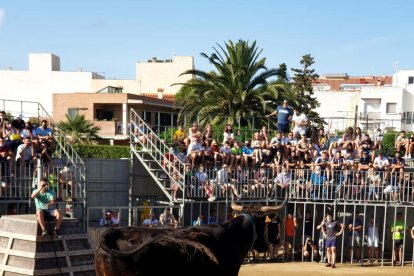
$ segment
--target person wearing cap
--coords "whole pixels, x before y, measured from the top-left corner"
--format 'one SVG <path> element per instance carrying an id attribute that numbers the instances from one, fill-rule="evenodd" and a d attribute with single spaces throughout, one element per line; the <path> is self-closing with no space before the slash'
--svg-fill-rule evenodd
<path id="1" fill-rule="evenodd" d="M 265 116 L 267 118 L 277 114 L 278 116 L 277 124 L 278 126 L 278 130 L 284 133 L 288 133 L 289 131 L 289 123 L 291 120 L 293 115 L 293 111 L 288 107 L 288 101 L 284 100 L 282 106 L 278 106 L 276 110 L 273 112 Z"/>

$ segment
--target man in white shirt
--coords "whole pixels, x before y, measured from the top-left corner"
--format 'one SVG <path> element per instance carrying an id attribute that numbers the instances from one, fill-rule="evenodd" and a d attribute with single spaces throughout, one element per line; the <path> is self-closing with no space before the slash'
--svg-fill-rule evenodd
<path id="1" fill-rule="evenodd" d="M 191 157 L 192 166 L 194 167 L 196 163 L 196 162 L 200 163 L 202 158 L 203 151 L 202 150 L 202 146 L 197 138 L 193 138 L 191 141 L 191 142 L 188 147 L 187 156 L 190 157 Z"/>
<path id="2" fill-rule="evenodd" d="M 297 137 L 298 133 L 301 135 L 305 134 L 306 132 L 306 127 L 308 124 L 308 119 L 306 115 L 298 108 L 294 108 L 294 114 L 292 118 L 293 130 L 294 137 Z"/>

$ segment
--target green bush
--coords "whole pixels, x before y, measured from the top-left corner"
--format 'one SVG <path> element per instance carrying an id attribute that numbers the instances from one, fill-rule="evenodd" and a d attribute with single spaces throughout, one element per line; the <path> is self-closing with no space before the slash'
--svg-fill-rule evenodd
<path id="1" fill-rule="evenodd" d="M 82 158 L 90 158 L 107 159 L 111 159 L 130 158 L 130 146 L 123 146 L 101 145 L 84 145 L 78 144 L 73 146 L 74 148 L 80 156 Z"/>

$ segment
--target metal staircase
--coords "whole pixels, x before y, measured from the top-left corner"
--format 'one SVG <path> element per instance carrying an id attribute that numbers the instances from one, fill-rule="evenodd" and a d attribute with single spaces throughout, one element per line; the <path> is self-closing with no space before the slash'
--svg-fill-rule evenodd
<path id="1" fill-rule="evenodd" d="M 158 136 L 144 120 L 132 109 L 130 111 L 130 135 L 131 151 L 141 163 L 155 182 L 163 192 L 171 205 L 181 204 L 182 206 L 185 200 L 184 173 L 184 164 L 179 159 L 175 157 L 174 153 L 168 145 L 162 140 Z"/>
<path id="2" fill-rule="evenodd" d="M 21 173 L 13 174 L 13 167 L 10 171 L 11 179 L 6 183 L 6 187 L 0 195 L 0 198 L 9 202 L 26 202 L 30 205 L 32 201 L 30 198 L 31 192 L 37 185 L 39 179 L 43 177 L 48 177 L 51 188 L 55 190 L 56 195 L 61 201 L 58 202 L 59 207 L 66 210 L 66 214 L 79 219 L 86 219 L 86 206 L 87 202 L 86 195 L 86 167 L 84 162 L 79 156 L 63 132 L 57 125 L 40 103 L 10 100 L 0 100 L 0 110 L 4 111 L 13 118 L 19 118 L 37 125 L 43 120 L 48 121 L 48 127 L 52 128 L 54 137 L 53 150 L 53 158 L 50 164 L 45 164 L 38 160 L 35 166 L 22 168 Z M 31 212 L 30 209 L 19 213 Z"/>

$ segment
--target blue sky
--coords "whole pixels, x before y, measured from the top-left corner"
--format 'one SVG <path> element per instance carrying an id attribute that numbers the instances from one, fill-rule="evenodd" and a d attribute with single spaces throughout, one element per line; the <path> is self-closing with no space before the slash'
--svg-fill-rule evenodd
<path id="1" fill-rule="evenodd" d="M 395 0 L 383 1 L 335 1 L 323 0 L 257 1 L 193 0 L 156 0 L 144 1 L 138 0 L 98 1 L 86 0 L 58 1 L 54 0 L 30 1 L 2 0 L 0 4 L 0 69 L 10 66 L 18 70 L 26 70 L 28 66 L 27 56 L 29 52 L 51 52 L 61 57 L 61 68 L 65 71 L 72 71 L 81 68 L 86 71 L 102 72 L 109 78 L 135 78 L 135 61 L 143 61 L 154 56 L 162 59 L 170 58 L 174 51 L 177 55 L 194 56 L 197 69 L 208 70 L 212 68 L 200 55 L 201 51 L 210 54 L 215 44 L 237 39 L 256 40 L 259 47 L 263 48 L 263 56 L 267 58 L 267 67 L 276 67 L 284 61 L 289 68 L 298 67 L 301 56 L 310 53 L 315 57 L 315 70 L 321 75 L 328 73 L 346 73 L 353 75 L 393 74 L 393 62 L 399 61 L 398 69 L 414 69 L 414 28 L 413 19 L 414 1 Z"/>

